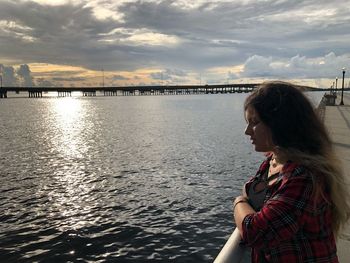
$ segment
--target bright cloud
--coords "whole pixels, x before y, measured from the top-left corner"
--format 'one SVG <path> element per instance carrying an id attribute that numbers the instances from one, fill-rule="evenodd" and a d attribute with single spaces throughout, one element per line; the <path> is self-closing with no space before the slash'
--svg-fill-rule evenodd
<path id="1" fill-rule="evenodd" d="M 36 38 L 30 35 L 32 28 L 29 27 L 24 25 L 19 24 L 15 21 L 5 20 L 0 20 L 0 37 L 2 34 L 5 38 L 7 36 L 11 37 L 11 36 L 26 42 L 34 42 Z"/>
<path id="2" fill-rule="evenodd" d="M 45 5 L 49 5 L 56 6 L 61 5 L 68 4 L 72 2 L 71 0 L 34 0 L 32 1 L 28 0 L 30 1 L 26 0 L 29 2 L 35 2 L 39 4 Z M 82 2 L 78 0 L 76 0 L 74 1 L 77 2 Z"/>
<path id="3" fill-rule="evenodd" d="M 258 76 L 262 77 L 264 76 L 276 78 L 330 78 L 332 79 L 337 77 L 342 67 L 341 65 L 350 65 L 349 56 L 347 55 L 336 56 L 336 53 L 331 52 L 322 57 L 310 58 L 298 55 L 288 59 L 281 59 L 277 60 L 270 57 L 264 57 L 255 55 L 247 59 L 244 65 L 244 70 L 241 77 L 254 77 Z"/>
<path id="4" fill-rule="evenodd" d="M 167 47 L 176 45 L 180 43 L 180 39 L 178 37 L 149 31 L 150 30 L 144 29 L 128 30 L 124 28 L 118 28 L 104 34 L 99 35 L 104 37 L 99 41 L 110 43 L 119 43 L 127 45 L 141 45 L 148 46 L 146 45 L 155 46 L 163 46 Z"/>
<path id="5" fill-rule="evenodd" d="M 161 45 L 165 46 L 174 45 L 178 44 L 180 42 L 178 38 L 174 36 L 171 36 L 163 34 L 150 32 L 146 32 L 144 33 L 137 33 L 126 39 L 125 40 L 126 43 L 133 43 L 137 45 L 139 44 L 144 45 Z"/>

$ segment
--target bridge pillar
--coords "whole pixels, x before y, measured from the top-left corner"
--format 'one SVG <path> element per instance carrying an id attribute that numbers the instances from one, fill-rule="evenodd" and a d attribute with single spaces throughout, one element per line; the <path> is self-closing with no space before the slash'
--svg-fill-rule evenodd
<path id="1" fill-rule="evenodd" d="M 87 96 L 91 97 L 92 96 L 96 96 L 96 91 L 94 90 L 90 91 L 83 91 L 83 96 Z"/>
<path id="2" fill-rule="evenodd" d="M 103 93 L 104 91 L 104 96 L 117 96 L 117 91 L 115 90 L 104 90 Z"/>
<path id="3" fill-rule="evenodd" d="M 0 91 L 0 98 L 7 98 L 7 91 Z"/>
<path id="4" fill-rule="evenodd" d="M 58 97 L 71 97 L 71 91 L 58 91 Z"/>
<path id="5" fill-rule="evenodd" d="M 38 91 L 34 90 L 34 91 L 29 90 L 28 92 L 29 94 L 29 98 L 42 98 L 42 91 Z"/>

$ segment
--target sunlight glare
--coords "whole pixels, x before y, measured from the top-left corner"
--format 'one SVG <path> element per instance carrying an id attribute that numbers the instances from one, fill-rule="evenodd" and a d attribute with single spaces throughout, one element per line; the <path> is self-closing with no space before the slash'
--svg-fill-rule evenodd
<path id="1" fill-rule="evenodd" d="M 58 189 L 50 192 L 49 197 L 51 201 L 52 212 L 53 216 L 59 215 L 65 219 L 64 223 L 59 226 L 60 231 L 75 230 L 83 228 L 90 224 L 93 224 L 94 219 L 88 218 L 92 208 L 95 204 L 91 201 L 87 202 L 89 198 L 89 193 L 94 185 L 87 184 L 87 179 L 90 175 L 88 172 L 87 164 L 91 158 L 88 152 L 89 148 L 86 137 L 87 131 L 91 130 L 89 128 L 87 118 L 89 110 L 89 102 L 80 98 L 69 97 L 52 99 L 51 115 L 53 121 L 51 127 L 53 136 L 51 138 L 53 152 L 57 154 L 54 173 L 53 174 Z"/>
<path id="2" fill-rule="evenodd" d="M 83 110 L 82 101 L 81 99 L 72 97 L 65 97 L 67 98 L 56 99 L 53 108 L 53 112 L 55 116 L 56 122 L 56 130 L 59 135 L 56 139 L 56 147 L 62 155 L 66 158 L 79 158 L 83 156 L 87 150 L 87 146 L 84 140 L 83 135 L 85 124 L 85 114 Z"/>
<path id="3" fill-rule="evenodd" d="M 78 117 L 79 113 L 81 110 L 81 104 L 79 100 L 79 99 L 72 98 L 66 97 L 67 98 L 58 99 L 54 105 L 55 110 L 58 115 L 66 122 L 68 123 L 73 121 Z"/>

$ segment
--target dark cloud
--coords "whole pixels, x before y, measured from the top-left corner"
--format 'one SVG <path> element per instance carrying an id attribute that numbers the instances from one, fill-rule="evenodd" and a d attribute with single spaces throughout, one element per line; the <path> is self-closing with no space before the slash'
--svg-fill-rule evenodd
<path id="1" fill-rule="evenodd" d="M 170 75 L 165 73 L 166 72 L 157 72 L 155 73 L 151 73 L 150 76 L 152 79 L 159 80 L 170 80 L 171 78 L 171 76 Z"/>
<path id="2" fill-rule="evenodd" d="M 12 1 L 2 1 L 0 4 L 0 17 L 4 24 L 11 25 L 6 28 L 0 29 L 0 37 L 2 44 L 0 47 L 0 54 L 13 60 L 22 61 L 44 62 L 48 63 L 63 64 L 81 65 L 93 68 L 95 64 L 102 64 L 102 61 L 109 56 L 108 48 L 98 43 L 101 38 L 99 34 L 108 32 L 115 27 L 114 22 L 109 19 L 101 21 L 94 17 L 92 9 L 81 4 L 75 5 L 68 4 L 56 6 L 42 5 L 33 2 L 16 0 Z M 21 35 L 16 34 L 15 30 L 19 28 L 26 28 L 25 32 Z"/>
<path id="3" fill-rule="evenodd" d="M 41 77 L 42 76 L 48 76 L 46 77 L 58 76 L 65 76 L 73 74 L 81 74 L 86 72 L 82 70 L 75 70 L 72 72 L 73 71 L 68 71 L 62 70 L 60 71 L 56 71 L 40 72 Z"/>
<path id="4" fill-rule="evenodd" d="M 172 79 L 175 77 L 185 77 L 189 75 L 185 72 L 185 71 L 177 69 L 166 69 L 166 70 L 153 73 L 150 74 L 150 77 L 154 79 L 161 80 L 159 79 L 168 80 Z"/>
<path id="5" fill-rule="evenodd" d="M 54 87 L 58 86 L 57 83 L 55 83 L 46 79 L 42 78 L 38 78 L 37 80 L 36 78 L 36 86 L 41 87 Z"/>
<path id="6" fill-rule="evenodd" d="M 313 59 L 327 59 L 328 54 L 334 52 L 336 61 L 343 63 L 343 58 L 350 55 L 350 35 L 347 29 L 350 22 L 350 7 L 346 1 L 328 1 L 324 0 L 292 1 L 275 0 L 261 1 L 233 1 L 223 2 L 209 1 L 189 9 L 184 5 L 179 5 L 177 1 L 132 1 L 121 4 L 113 1 L 97 1 L 99 6 L 106 6 L 122 19 L 109 18 L 99 19 L 94 15 L 93 3 L 86 1 L 76 4 L 72 1 L 62 5 L 44 5 L 29 1 L 13 0 L 0 0 L 0 57 L 23 64 L 38 62 L 56 64 L 74 65 L 97 70 L 135 70 L 149 67 L 166 69 L 160 73 L 156 73 L 150 76 L 156 80 L 179 80 L 187 76 L 165 70 L 172 68 L 180 69 L 184 72 L 203 72 L 212 67 L 225 67 L 244 64 L 244 71 L 240 76 L 258 77 L 289 76 L 298 78 L 316 76 L 322 73 L 332 75 L 326 66 L 342 67 L 338 64 L 327 63 L 318 65 L 313 63 Z M 230 73 L 229 78 L 240 77 L 235 73 Z"/>
<path id="7" fill-rule="evenodd" d="M 149 77 L 152 79 L 156 80 L 157 85 L 162 84 L 168 83 L 169 84 L 177 84 L 184 83 L 188 82 L 187 76 L 188 78 L 188 73 L 182 70 L 176 69 L 164 69 L 166 70 L 156 72 L 149 74 Z"/>
<path id="8" fill-rule="evenodd" d="M 52 80 L 55 81 L 59 81 L 72 82 L 76 82 L 85 81 L 85 78 L 77 77 L 53 77 Z"/>
<path id="9" fill-rule="evenodd" d="M 165 72 L 165 74 L 171 75 L 175 76 L 184 77 L 188 76 L 188 73 L 186 71 L 178 69 L 166 69 Z"/>
<path id="10" fill-rule="evenodd" d="M 115 75 L 111 78 L 113 81 L 120 80 L 128 80 L 130 79 L 120 75 Z"/>
<path id="11" fill-rule="evenodd" d="M 256 54 L 275 57 L 291 57 L 297 54 L 307 55 L 311 51 L 318 48 L 320 56 L 329 53 L 329 46 L 323 42 L 328 35 L 340 34 L 339 29 L 345 27 L 333 22 L 338 14 L 325 18 L 315 17 L 315 22 L 307 22 L 308 11 L 314 11 L 321 7 L 321 9 L 334 8 L 334 4 L 326 1 L 254 1 L 247 3 L 237 1 L 220 3 L 204 4 L 195 9 L 185 9 L 178 7 L 174 7 L 172 1 L 145 2 L 141 1 L 124 4 L 119 10 L 123 12 L 125 20 L 125 28 L 148 28 L 157 32 L 174 35 L 186 41 L 175 49 L 166 50 L 166 54 L 159 53 L 159 59 L 163 64 L 167 61 L 176 65 L 206 68 L 221 65 L 229 65 L 233 63 L 243 63 L 248 57 Z M 346 43 L 337 43 L 333 40 L 334 48 L 344 47 Z M 344 14 L 342 19 L 349 22 L 349 17 Z M 294 13 L 301 16 L 297 18 Z M 325 31 L 330 34 L 324 35 Z"/>

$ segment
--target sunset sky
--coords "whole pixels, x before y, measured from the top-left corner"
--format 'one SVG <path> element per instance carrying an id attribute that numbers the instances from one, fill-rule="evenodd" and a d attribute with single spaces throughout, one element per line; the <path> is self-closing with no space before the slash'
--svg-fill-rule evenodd
<path id="1" fill-rule="evenodd" d="M 193 84 L 208 84 L 253 82 L 271 79 L 291 80 L 299 84 L 305 84 L 318 87 L 329 87 L 336 77 L 341 78 L 343 66 L 350 72 L 350 1 L 309 0 L 305 1 L 269 0 L 192 1 L 186 0 L 150 0 L 146 1 L 110 0 L 0 0 L 0 73 L 3 79 L 3 85 L 46 86 L 101 86 L 103 78 L 106 86 L 164 84 L 170 85 Z"/>

